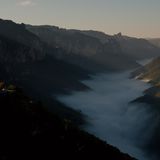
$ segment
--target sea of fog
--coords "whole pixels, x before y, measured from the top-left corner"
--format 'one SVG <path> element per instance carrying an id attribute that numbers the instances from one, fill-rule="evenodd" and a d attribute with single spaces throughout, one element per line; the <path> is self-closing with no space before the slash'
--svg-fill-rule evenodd
<path id="1" fill-rule="evenodd" d="M 88 117 L 88 123 L 84 127 L 85 130 L 94 135 L 98 137 L 119 148 L 123 152 L 127 153 L 141 160 L 149 160 L 153 159 L 149 157 L 143 149 L 147 144 L 152 136 L 154 129 L 156 126 L 156 121 L 154 118 L 154 113 L 150 111 L 151 108 L 145 104 L 129 103 L 131 101 L 142 95 L 144 90 L 150 87 L 150 85 L 141 81 L 129 78 L 130 72 L 124 72 L 122 73 L 113 73 L 99 74 L 92 77 L 92 80 L 83 81 L 83 83 L 90 87 L 93 90 L 85 92 L 73 92 L 73 94 L 68 96 L 59 96 L 58 99 L 68 105 L 77 110 L 79 110 Z"/>

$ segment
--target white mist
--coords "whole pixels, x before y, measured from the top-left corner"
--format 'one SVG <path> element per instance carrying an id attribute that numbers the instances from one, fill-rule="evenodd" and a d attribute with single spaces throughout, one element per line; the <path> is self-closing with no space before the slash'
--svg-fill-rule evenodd
<path id="1" fill-rule="evenodd" d="M 70 96 L 64 96 L 58 97 L 59 100 L 65 103 L 73 108 L 77 110 L 81 110 L 84 114 L 88 116 L 88 120 L 89 124 L 84 126 L 84 129 L 100 138 L 117 147 L 123 152 L 127 153 L 141 160 L 148 160 L 148 158 L 143 151 L 143 147 L 149 140 L 152 135 L 154 129 L 154 125 L 148 125 L 151 123 L 153 124 L 153 114 L 148 106 L 143 104 L 130 104 L 129 102 L 142 95 L 144 90 L 150 87 L 149 84 L 133 79 L 129 79 L 129 71 L 124 73 L 117 73 L 111 74 L 111 73 L 94 76 L 92 80 L 84 81 L 84 83 L 92 89 L 92 91 L 86 92 L 75 92 Z"/>

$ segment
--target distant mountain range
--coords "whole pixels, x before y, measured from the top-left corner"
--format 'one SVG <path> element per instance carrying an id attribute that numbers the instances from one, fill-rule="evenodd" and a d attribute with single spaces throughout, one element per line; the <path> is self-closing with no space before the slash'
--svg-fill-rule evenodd
<path id="1" fill-rule="evenodd" d="M 155 46 L 148 41 L 144 39 L 140 39 L 124 36 L 120 33 L 114 36 L 106 35 L 105 33 L 96 31 L 88 30 L 90 31 L 70 30 L 63 29 L 53 26 L 35 26 L 27 25 L 27 29 L 41 38 L 45 42 L 49 45 L 53 47 L 63 48 L 68 54 L 66 56 L 65 54 L 57 55 L 60 58 L 79 65 L 82 67 L 88 68 L 91 70 L 99 68 L 99 66 L 102 66 L 101 69 L 122 70 L 128 68 L 132 68 L 137 67 L 136 60 L 140 60 L 146 58 L 154 57 L 159 55 L 159 48 Z M 93 65 L 89 66 L 92 62 Z"/>
<path id="2" fill-rule="evenodd" d="M 88 30 L 90 31 L 70 30 L 63 29 L 53 26 L 34 26 L 22 24 L 17 24 L 9 20 L 4 20 L 0 19 L 0 37 L 2 42 L 0 48 L 2 51 L 1 58 L 2 64 L 5 60 L 7 63 L 12 61 L 17 62 L 28 62 L 33 61 L 42 60 L 46 58 L 46 56 L 50 56 L 54 59 L 62 61 L 66 63 L 78 66 L 90 72 L 100 72 L 110 70 L 123 70 L 131 68 L 134 68 L 139 66 L 136 61 L 141 59 L 146 58 L 154 57 L 159 55 L 159 48 L 152 44 L 148 41 L 143 39 L 138 39 L 124 36 L 120 33 L 114 36 L 106 35 L 105 33 L 96 31 Z M 10 48 L 14 53 L 14 47 L 8 43 L 12 44 L 16 42 L 16 55 L 10 54 Z M 7 52 L 7 56 L 3 57 L 5 52 Z M 5 42 L 9 47 L 5 48 Z"/>
<path id="3" fill-rule="evenodd" d="M 14 23 L 13 21 L 0 19 L 0 66 L 1 74 L 0 78 L 8 80 L 19 84 L 27 90 L 34 92 L 36 96 L 45 97 L 44 95 L 51 95 L 51 93 L 68 93 L 73 90 L 77 90 L 90 89 L 79 81 L 88 78 L 90 74 L 111 71 L 120 71 L 138 67 L 140 66 L 136 61 L 145 58 L 154 57 L 160 55 L 160 49 L 145 39 L 140 39 L 124 36 L 120 33 L 113 36 L 108 35 L 102 32 L 89 30 L 90 31 L 71 30 L 63 29 L 53 26 L 34 26 Z"/>

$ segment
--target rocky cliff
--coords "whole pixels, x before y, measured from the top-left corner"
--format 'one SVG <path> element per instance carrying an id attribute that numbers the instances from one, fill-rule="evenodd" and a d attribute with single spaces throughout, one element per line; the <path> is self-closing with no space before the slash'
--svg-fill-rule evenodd
<path id="1" fill-rule="evenodd" d="M 115 38 L 95 31 L 90 31 L 70 30 L 62 29 L 57 27 L 51 26 L 33 26 L 27 25 L 26 28 L 30 31 L 38 36 L 45 42 L 50 46 L 53 47 L 61 48 L 68 54 L 57 54 L 56 56 L 66 61 L 79 65 L 84 68 L 91 70 L 95 70 L 95 68 L 100 68 L 101 71 L 113 69 L 111 70 L 124 70 L 129 68 L 133 68 L 138 66 L 138 64 L 130 58 L 123 53 L 119 44 Z"/>

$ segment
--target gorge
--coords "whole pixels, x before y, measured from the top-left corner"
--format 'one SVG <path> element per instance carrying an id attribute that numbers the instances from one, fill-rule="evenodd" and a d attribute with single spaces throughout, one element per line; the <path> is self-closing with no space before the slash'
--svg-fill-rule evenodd
<path id="1" fill-rule="evenodd" d="M 112 160 L 132 160 L 134 157 L 140 160 L 159 160 L 160 124 L 159 115 L 160 93 L 159 84 L 160 60 L 159 58 L 145 66 L 148 59 L 160 56 L 160 48 L 156 45 L 144 39 L 125 36 L 120 33 L 113 35 L 108 35 L 102 32 L 90 30 L 85 30 L 65 29 L 53 26 L 48 26 L 42 25 L 38 26 L 18 24 L 10 20 L 4 20 L 0 19 L 0 69 L 1 91 L 2 118 L 1 123 L 4 127 L 2 139 L 7 139 L 6 132 L 14 142 L 15 137 L 19 138 L 22 131 L 22 139 L 25 140 L 25 136 L 30 139 L 31 144 L 35 142 L 35 146 L 38 146 L 35 156 L 41 157 L 39 150 L 43 150 L 46 145 L 53 143 L 53 148 L 45 148 L 44 158 L 49 151 L 48 157 L 57 151 L 62 154 L 67 152 L 71 157 L 74 153 L 80 154 L 85 153 L 84 156 L 91 152 L 92 157 L 100 154 Z M 13 150 L 15 142 L 13 146 L 7 154 L 5 148 L 3 154 L 7 157 L 12 157 Z M 6 129 L 6 125 L 10 131 L 16 128 L 14 135 Z M 152 79 L 154 83 L 143 83 Z M 155 97 L 151 95 L 156 95 L 156 106 L 150 103 L 155 103 Z M 43 139 L 45 145 L 39 145 Z M 14 85 L 17 90 L 10 90 Z M 22 145 L 26 148 L 27 141 Z M 34 147 L 30 151 L 34 153 Z M 9 140 L 7 146 L 11 145 Z M 26 95 L 33 98 L 26 98 Z M 14 102 L 10 104 L 10 99 Z M 12 114 L 12 118 L 7 117 Z M 28 154 L 29 158 L 33 154 Z M 17 157 L 19 153 L 15 152 Z M 17 113 L 18 117 L 14 118 Z M 24 130 L 22 130 L 21 125 L 23 126 Z M 22 148 L 23 152 L 27 152 Z M 36 141 L 37 137 L 39 144 Z"/>

